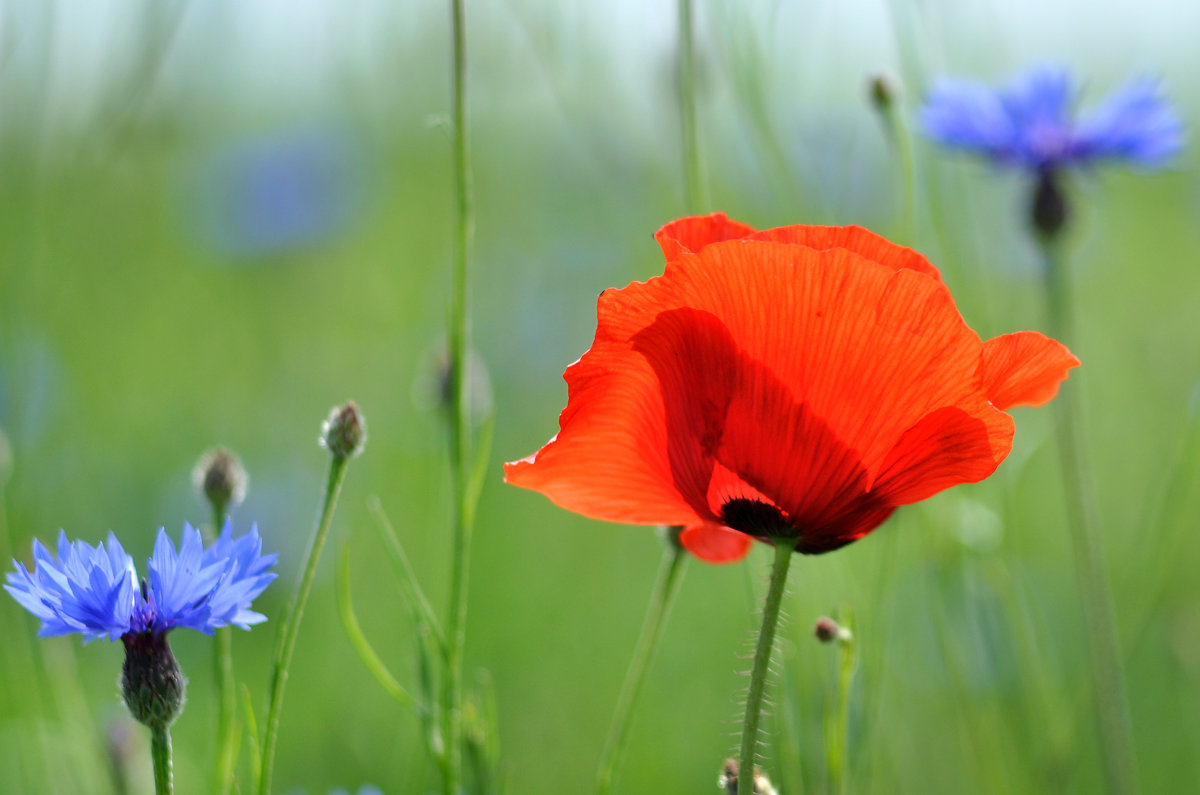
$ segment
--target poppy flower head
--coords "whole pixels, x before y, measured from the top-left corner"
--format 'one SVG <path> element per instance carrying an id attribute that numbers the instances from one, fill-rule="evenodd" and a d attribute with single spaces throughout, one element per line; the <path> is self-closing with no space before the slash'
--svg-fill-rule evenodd
<path id="1" fill-rule="evenodd" d="M 655 235 L 668 261 L 664 275 L 600 295 L 596 337 L 590 349 L 564 373 L 570 393 L 557 436 L 531 457 L 505 465 L 506 482 L 541 492 L 564 508 L 607 521 L 686 526 L 679 539 L 693 554 L 715 563 L 745 556 L 754 538 L 796 537 L 798 551 L 816 553 L 834 550 L 869 533 L 901 505 L 917 502 L 957 483 L 978 481 L 988 476 L 1010 451 L 1014 424 L 1004 408 L 1048 401 L 1077 360 L 1061 344 L 1032 331 L 982 341 L 962 320 L 938 272 L 921 255 L 858 227 L 783 227 L 759 232 L 716 214 L 669 223 Z"/>

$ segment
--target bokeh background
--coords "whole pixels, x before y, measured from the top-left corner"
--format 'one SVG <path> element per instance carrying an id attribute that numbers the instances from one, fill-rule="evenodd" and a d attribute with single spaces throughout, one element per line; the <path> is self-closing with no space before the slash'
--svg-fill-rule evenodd
<path id="1" fill-rule="evenodd" d="M 315 440 L 329 406 L 354 397 L 370 422 L 368 450 L 354 462 L 297 647 L 283 719 L 276 779 L 280 792 L 322 793 L 372 782 L 388 793 L 425 793 L 436 787 L 413 716 L 385 697 L 348 644 L 336 611 L 333 571 L 338 547 L 348 543 L 355 603 L 366 633 L 403 683 L 415 681 L 414 638 L 368 505 L 379 499 L 437 607 L 444 610 L 451 534 L 444 428 L 435 399 L 451 260 L 448 9 L 438 2 L 298 0 L 11 0 L 0 4 L 0 423 L 12 453 L 1 461 L 4 554 L 28 559 L 30 538 L 68 534 L 96 543 L 112 528 L 137 560 L 148 556 L 154 530 L 207 519 L 190 474 L 202 450 L 223 443 L 240 453 L 252 478 L 237 524 L 257 523 L 282 575 L 256 605 L 274 621 L 235 636 L 236 670 L 262 717 L 274 632 L 317 509 L 328 457 Z M 508 793 L 587 792 L 661 554 L 654 531 L 587 521 L 501 483 L 500 461 L 528 455 L 552 434 L 566 395 L 560 372 L 590 344 L 597 293 L 661 271 L 652 231 L 684 212 L 673 2 L 478 0 L 468 3 L 469 108 L 478 214 L 471 281 L 475 346 L 488 371 L 496 420 L 493 459 L 479 509 L 469 605 L 467 667 L 494 685 L 503 778 Z M 1027 185 L 1022 177 L 939 152 L 915 135 L 916 226 L 902 224 L 902 168 L 865 87 L 879 69 L 895 76 L 901 118 L 912 133 L 923 90 L 940 73 L 999 82 L 1036 63 L 1062 63 L 1081 78 L 1086 106 L 1131 75 L 1157 75 L 1190 130 L 1200 117 L 1195 45 L 1200 6 L 1185 2 L 790 2 L 697 0 L 699 145 L 712 207 L 754 225 L 858 223 L 917 247 L 942 269 L 968 322 L 984 336 L 1045 325 L 1036 255 L 1022 224 Z M 797 560 L 786 605 L 768 768 L 785 794 L 826 792 L 824 721 L 832 702 L 837 652 L 810 637 L 817 616 L 852 607 L 861 657 L 851 706 L 850 791 L 880 793 L 1097 792 L 1102 782 L 1082 615 L 1066 531 L 1048 413 L 1018 408 L 1016 449 L 995 477 L 904 510 L 874 535 L 833 555 Z M 1103 169 L 1075 175 L 1071 265 L 1079 283 L 1081 379 L 1143 783 L 1146 792 L 1184 792 L 1200 783 L 1200 550 L 1196 387 L 1200 373 L 1200 177 L 1191 149 L 1162 175 Z M 739 566 L 690 565 L 636 722 L 621 792 L 708 793 L 737 740 L 740 698 L 766 559 L 761 549 Z M 122 647 L 70 637 L 36 641 L 36 622 L 8 597 L 0 598 L 0 789 L 14 793 L 114 793 L 105 754 L 125 758 L 136 793 L 150 788 L 146 733 L 124 722 L 116 685 Z M 181 632 L 171 640 L 190 681 L 188 708 L 174 730 L 178 792 L 205 791 L 214 724 L 209 637 Z"/>

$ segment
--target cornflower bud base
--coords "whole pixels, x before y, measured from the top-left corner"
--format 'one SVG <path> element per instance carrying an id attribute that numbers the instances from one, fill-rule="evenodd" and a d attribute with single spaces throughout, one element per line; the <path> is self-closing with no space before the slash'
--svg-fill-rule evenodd
<path id="1" fill-rule="evenodd" d="M 165 633 L 145 632 L 125 634 L 122 638 L 126 651 L 120 683 L 125 703 L 135 719 L 155 731 L 162 731 L 171 726 L 181 713 L 185 699 L 186 680 L 169 646 Z"/>

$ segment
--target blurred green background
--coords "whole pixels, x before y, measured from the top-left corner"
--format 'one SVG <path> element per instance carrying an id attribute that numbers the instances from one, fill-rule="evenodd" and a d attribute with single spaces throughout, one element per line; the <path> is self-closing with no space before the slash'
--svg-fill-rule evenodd
<path id="1" fill-rule="evenodd" d="M 412 715 L 388 700 L 352 651 L 337 617 L 333 576 L 337 547 L 348 542 L 359 621 L 402 682 L 415 681 L 413 634 L 367 504 L 377 495 L 438 609 L 444 609 L 451 533 L 444 431 L 431 386 L 444 331 L 451 250 L 448 11 L 440 2 L 18 1 L 0 3 L 0 425 L 11 444 L 11 467 L 3 470 L 4 553 L 28 560 L 29 539 L 67 533 L 95 544 L 112 528 L 136 560 L 145 561 L 155 530 L 206 520 L 190 469 L 205 448 L 224 443 L 242 455 L 252 482 L 237 524 L 257 523 L 282 576 L 255 605 L 273 621 L 235 637 L 236 668 L 262 718 L 274 634 L 318 506 L 327 457 L 315 439 L 328 407 L 353 397 L 368 416 L 370 442 L 352 467 L 299 641 L 282 720 L 276 786 L 314 794 L 371 781 L 388 793 L 425 793 L 437 787 Z M 675 76 L 675 3 L 482 0 L 468 3 L 469 103 L 478 215 L 471 281 L 475 346 L 488 368 L 497 420 L 493 462 L 480 504 L 469 602 L 467 666 L 495 682 L 503 776 L 509 793 L 587 792 L 662 552 L 653 530 L 587 521 L 501 483 L 500 461 L 526 456 L 552 435 L 566 396 L 561 371 L 591 343 L 597 293 L 661 271 L 653 230 L 684 212 Z M 712 206 L 750 224 L 859 223 L 916 247 L 941 268 L 967 321 L 984 336 L 1045 325 L 1036 257 L 1022 226 L 1025 181 L 914 140 L 918 199 L 912 239 L 901 225 L 902 169 L 865 92 L 868 76 L 883 68 L 897 77 L 901 117 L 911 127 L 925 85 L 938 73 L 998 81 L 1043 60 L 1071 66 L 1085 85 L 1085 106 L 1132 74 L 1157 74 L 1190 129 L 1200 113 L 1194 44 L 1200 8 L 1183 3 L 764 2 L 697 0 L 700 148 Z M 766 764 L 785 794 L 826 792 L 823 722 L 833 697 L 836 651 L 811 639 L 812 621 L 847 604 L 855 611 L 862 659 L 852 700 L 849 776 L 853 793 L 1097 792 L 1102 782 L 1081 614 L 1047 412 L 1018 409 L 1016 449 L 995 477 L 904 510 L 872 536 L 835 554 L 795 561 Z M 1190 150 L 1171 172 L 1150 176 L 1106 169 L 1075 176 L 1071 261 L 1078 283 L 1082 380 L 1143 786 L 1150 793 L 1200 787 L 1200 550 L 1196 387 L 1200 371 L 1200 183 Z M 621 792 L 712 793 L 722 760 L 736 751 L 739 708 L 766 558 L 762 548 L 743 564 L 714 568 L 692 560 L 636 720 Z M 117 687 L 120 645 L 35 638 L 36 622 L 8 597 L 0 598 L 0 787 L 4 792 L 111 793 L 104 749 L 123 748 L 138 792 L 150 791 L 146 732 L 123 722 Z M 188 707 L 174 730 L 178 793 L 204 792 L 213 742 L 210 638 L 181 631 L 171 641 L 190 682 Z"/>

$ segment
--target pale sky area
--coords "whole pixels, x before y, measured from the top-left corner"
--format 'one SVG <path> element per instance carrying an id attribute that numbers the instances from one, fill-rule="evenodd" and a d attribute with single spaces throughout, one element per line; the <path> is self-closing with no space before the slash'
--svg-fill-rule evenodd
<path id="1" fill-rule="evenodd" d="M 49 109 L 57 124 L 76 125 L 87 118 L 102 86 L 136 62 L 140 40 L 148 31 L 169 29 L 172 16 L 181 12 L 171 51 L 153 91 L 186 98 L 200 95 L 232 115 L 344 102 L 348 95 L 366 102 L 416 83 L 444 80 L 446 9 L 436 2 L 409 0 L 77 0 L 11 0 L 0 5 L 0 86 L 21 92 L 46 65 L 50 67 Z M 1194 38 L 1200 27 L 1200 1 L 1090 2 L 1083 0 L 812 0 L 698 0 L 699 48 L 713 48 L 740 63 L 766 65 L 759 71 L 774 95 L 857 103 L 863 75 L 882 67 L 904 75 L 917 65 L 926 76 L 944 72 L 999 80 L 1035 62 L 1052 60 L 1075 68 L 1102 91 L 1132 73 L 1160 75 L 1170 94 L 1187 107 L 1199 61 Z M 630 112 L 654 112 L 652 95 L 638 88 L 669 61 L 674 39 L 675 1 L 609 0 L 603 3 L 556 0 L 471 0 L 470 28 L 473 107 L 483 113 L 501 92 L 506 104 L 616 99 Z"/>

